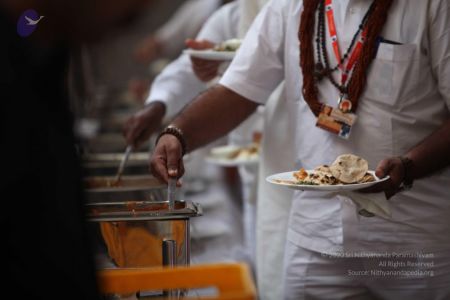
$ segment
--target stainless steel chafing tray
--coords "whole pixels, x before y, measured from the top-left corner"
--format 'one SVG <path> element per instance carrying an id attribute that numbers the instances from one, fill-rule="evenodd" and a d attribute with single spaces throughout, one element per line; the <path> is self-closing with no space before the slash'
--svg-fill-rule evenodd
<path id="1" fill-rule="evenodd" d="M 88 203 L 122 202 L 133 201 L 149 201 L 158 202 L 166 199 L 167 191 L 166 185 L 162 184 L 154 177 L 147 175 L 135 175 L 133 176 L 123 176 L 117 186 L 115 186 L 115 177 L 111 176 L 104 176 L 88 177 L 84 178 L 84 188 Z"/>
<path id="2" fill-rule="evenodd" d="M 90 176 L 114 176 L 117 172 L 118 167 L 120 164 L 124 154 L 123 152 L 121 153 L 110 153 L 86 154 L 82 156 L 82 166 L 86 173 Z M 149 152 L 135 152 L 131 153 L 127 163 L 127 166 L 124 171 L 126 175 L 141 174 L 148 174 L 148 168 Z"/>
<path id="3" fill-rule="evenodd" d="M 87 218 L 91 228 L 96 235 L 97 246 L 96 257 L 103 256 L 102 262 L 97 265 L 98 269 L 111 268 L 135 268 L 186 265 L 190 264 L 190 218 L 200 216 L 202 211 L 199 205 L 190 202 L 176 201 L 174 210 L 170 210 L 166 201 L 161 202 L 141 201 L 129 201 L 125 202 L 91 203 L 86 205 L 87 211 Z M 104 261 L 110 263 L 105 265 Z"/>
<path id="4" fill-rule="evenodd" d="M 181 220 L 199 216 L 202 214 L 202 208 L 197 204 L 192 202 L 178 201 L 175 202 L 175 208 L 172 210 L 169 209 L 169 205 L 167 201 L 152 202 L 150 201 L 130 201 L 126 202 L 93 203 L 86 204 L 88 220 L 97 222 L 106 221 L 128 221 L 151 220 L 155 221 L 170 220 Z"/>

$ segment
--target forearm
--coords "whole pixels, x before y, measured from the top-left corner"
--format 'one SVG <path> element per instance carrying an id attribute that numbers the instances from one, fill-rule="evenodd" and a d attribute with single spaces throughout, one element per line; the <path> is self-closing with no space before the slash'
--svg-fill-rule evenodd
<path id="1" fill-rule="evenodd" d="M 450 119 L 448 119 L 441 127 L 415 147 L 410 150 L 406 155 L 409 158 L 413 160 L 414 164 L 411 175 L 415 179 L 419 179 L 428 176 L 450 165 Z"/>
<path id="2" fill-rule="evenodd" d="M 192 69 L 190 59 L 187 55 L 182 55 L 163 70 L 163 72 L 157 77 L 152 85 L 149 95 L 146 102 L 148 104 L 155 100 L 163 102 L 166 106 L 166 115 L 168 118 L 172 118 L 180 112 L 182 108 L 198 95 L 201 92 L 207 88 L 206 84 L 198 79 L 197 78 Z"/>
<path id="3" fill-rule="evenodd" d="M 217 85 L 199 96 L 199 97 L 186 107 L 172 123 L 174 125 L 182 130 L 186 141 L 188 150 L 190 151 L 207 144 L 226 134 L 236 127 L 256 110 L 258 104 L 247 99 L 221 85 Z"/>

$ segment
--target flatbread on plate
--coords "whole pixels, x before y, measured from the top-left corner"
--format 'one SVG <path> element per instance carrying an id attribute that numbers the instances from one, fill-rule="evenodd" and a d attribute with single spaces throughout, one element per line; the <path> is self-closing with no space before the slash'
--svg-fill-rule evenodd
<path id="1" fill-rule="evenodd" d="M 349 184 L 356 183 L 362 180 L 366 174 L 368 170 L 368 162 L 364 159 L 355 155 L 351 154 L 346 154 L 338 156 L 330 167 L 331 173 L 340 181 L 344 183 Z"/>

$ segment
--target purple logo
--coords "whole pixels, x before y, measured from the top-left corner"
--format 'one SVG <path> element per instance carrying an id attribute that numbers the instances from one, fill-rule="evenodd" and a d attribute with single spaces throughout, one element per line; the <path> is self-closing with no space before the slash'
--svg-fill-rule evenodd
<path id="1" fill-rule="evenodd" d="M 33 33 L 37 27 L 37 25 L 41 20 L 45 16 L 39 16 L 39 15 L 35 10 L 31 9 L 29 9 L 24 12 L 20 17 L 17 23 L 17 33 L 22 37 L 27 37 Z"/>

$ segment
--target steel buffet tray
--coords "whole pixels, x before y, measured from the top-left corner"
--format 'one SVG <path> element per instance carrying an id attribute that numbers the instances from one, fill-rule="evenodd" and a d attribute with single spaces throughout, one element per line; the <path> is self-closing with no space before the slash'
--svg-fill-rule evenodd
<path id="1" fill-rule="evenodd" d="M 132 221 L 149 220 L 153 221 L 172 220 L 182 220 L 203 215 L 202 214 L 202 208 L 195 202 L 175 201 L 175 210 L 170 210 L 167 201 L 154 202 L 150 201 L 128 201 L 126 202 L 86 203 L 88 221 L 100 222 L 105 221 Z"/>

